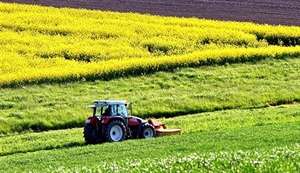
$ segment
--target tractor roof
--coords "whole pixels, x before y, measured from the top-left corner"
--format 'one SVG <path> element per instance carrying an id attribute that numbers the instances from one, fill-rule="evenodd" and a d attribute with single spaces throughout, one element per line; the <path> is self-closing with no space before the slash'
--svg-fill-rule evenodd
<path id="1" fill-rule="evenodd" d="M 94 101 L 94 104 L 87 107 L 102 107 L 108 105 L 126 105 L 127 103 L 126 101 L 122 100 L 98 100 Z"/>

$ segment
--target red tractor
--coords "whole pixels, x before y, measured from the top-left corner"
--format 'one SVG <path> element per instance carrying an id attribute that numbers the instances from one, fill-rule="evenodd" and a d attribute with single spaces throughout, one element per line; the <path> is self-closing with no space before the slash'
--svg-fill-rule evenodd
<path id="1" fill-rule="evenodd" d="M 138 117 L 132 116 L 132 104 L 125 101 L 115 100 L 101 100 L 99 101 L 94 101 L 93 105 L 87 106 L 93 109 L 93 115 L 87 118 L 84 129 L 84 136 L 86 144 L 92 144 L 104 142 L 115 142 L 122 141 L 129 138 L 151 138 L 156 136 L 156 128 L 165 127 L 164 124 L 157 123 L 155 128 L 155 124 L 152 123 L 152 119 L 146 122 L 142 119 Z M 127 111 L 130 110 L 130 113 Z"/>

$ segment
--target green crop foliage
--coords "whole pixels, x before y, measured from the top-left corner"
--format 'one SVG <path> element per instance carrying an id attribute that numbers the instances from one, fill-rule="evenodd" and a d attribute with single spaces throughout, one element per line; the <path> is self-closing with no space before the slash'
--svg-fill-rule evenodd
<path id="1" fill-rule="evenodd" d="M 295 172 L 299 166 L 299 132 L 299 120 L 292 122 L 247 127 L 247 126 L 234 129 L 230 129 L 222 128 L 205 132 L 196 132 L 183 135 L 140 140 L 130 140 L 117 143 L 107 143 L 96 145 L 83 145 L 83 139 L 77 137 L 77 141 L 82 141 L 81 143 L 64 142 L 75 145 L 66 145 L 62 147 L 44 149 L 40 146 L 48 146 L 55 144 L 55 140 L 62 141 L 61 137 L 66 135 L 68 131 L 64 132 L 56 132 L 56 136 L 52 131 L 49 135 L 52 136 L 52 141 L 46 138 L 46 141 L 39 140 L 48 133 L 39 134 L 21 135 L 25 144 L 33 144 L 35 139 L 41 143 L 32 147 L 38 150 L 30 150 L 20 153 L 11 153 L 5 156 L 0 156 L 0 170 L 4 170 L 7 172 L 75 172 L 80 170 L 83 172 L 114 172 L 116 171 L 125 172 L 130 169 L 134 172 L 152 171 L 157 172 L 172 172 L 171 170 L 187 168 L 194 172 L 199 170 L 206 171 L 213 171 L 219 168 L 219 172 L 232 170 L 244 172 L 250 169 L 259 172 L 272 172 L 272 170 L 276 172 L 286 171 Z M 289 108 L 282 112 L 283 117 L 289 113 Z M 253 111 L 253 114 L 259 114 L 260 112 Z M 16 145 L 22 147 L 20 143 Z M 24 139 L 28 139 L 26 143 Z"/>
<path id="2" fill-rule="evenodd" d="M 127 159 L 123 161 L 102 163 L 104 166 L 87 167 L 85 166 L 73 169 L 69 169 L 62 167 L 53 171 L 54 172 L 71 172 L 75 171 L 82 172 L 121 172 L 119 173 L 131 172 L 135 173 L 142 172 L 156 173 L 171 172 L 187 172 L 191 173 L 208 172 L 259 172 L 263 173 L 268 172 L 272 173 L 285 171 L 290 172 L 297 172 L 300 167 L 300 148 L 299 143 L 290 147 L 277 147 L 269 151 L 264 151 L 260 152 L 254 151 L 244 151 L 242 150 L 236 151 L 215 153 L 199 154 L 194 153 L 187 155 L 178 154 L 174 156 L 163 159 L 153 159 L 149 158 L 142 160 L 133 160 Z M 50 169 L 46 171 L 52 172 Z"/>

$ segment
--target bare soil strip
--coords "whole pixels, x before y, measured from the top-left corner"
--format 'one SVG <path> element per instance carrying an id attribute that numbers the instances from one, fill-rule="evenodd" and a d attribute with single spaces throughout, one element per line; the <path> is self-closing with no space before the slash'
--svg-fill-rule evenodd
<path id="1" fill-rule="evenodd" d="M 64 7 L 78 8 L 95 9 L 107 11 L 132 12 L 136 12 L 144 14 L 150 14 L 167 16 L 190 17 L 204 18 L 208 19 L 221 20 L 244 21 L 264 24 L 262 23 L 277 25 L 293 25 L 300 26 L 300 1 L 290 0 L 212 0 L 62 0 L 0 0 L 3 2 L 12 2 L 28 4 L 36 4 L 45 6 Z"/>

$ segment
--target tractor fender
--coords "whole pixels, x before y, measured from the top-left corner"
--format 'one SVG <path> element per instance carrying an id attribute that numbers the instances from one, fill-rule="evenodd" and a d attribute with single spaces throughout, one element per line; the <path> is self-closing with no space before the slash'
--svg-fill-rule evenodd
<path id="1" fill-rule="evenodd" d="M 95 125 L 100 123 L 100 119 L 99 121 L 98 117 L 94 116 L 90 116 L 92 117 L 88 117 L 85 123 L 88 124 L 90 124 Z"/>

